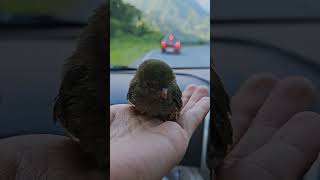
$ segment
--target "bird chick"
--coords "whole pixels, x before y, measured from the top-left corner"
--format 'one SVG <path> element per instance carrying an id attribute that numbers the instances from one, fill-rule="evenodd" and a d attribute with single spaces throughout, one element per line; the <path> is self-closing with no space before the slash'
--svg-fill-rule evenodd
<path id="1" fill-rule="evenodd" d="M 164 62 L 160 60 L 151 59 L 143 62 L 139 67 L 130 83 L 127 98 L 130 104 L 134 105 L 135 109 L 141 113 L 154 117 L 157 117 L 165 121 L 168 120 L 175 121 L 179 116 L 182 106 L 182 102 L 181 98 L 182 94 L 177 84 L 174 73 L 169 65 Z"/>
<path id="2" fill-rule="evenodd" d="M 84 30 L 80 37 L 79 43 L 73 55 L 67 59 L 64 65 L 61 86 L 54 107 L 54 119 L 62 126 L 66 133 L 74 140 L 78 142 L 85 161 L 84 162 L 94 168 L 99 167 L 106 170 L 109 166 L 109 150 L 108 146 L 109 142 L 107 130 L 109 121 L 107 119 L 107 110 L 108 104 L 107 99 L 109 95 L 107 92 L 108 84 L 108 69 L 107 53 L 108 45 L 107 36 L 109 33 L 107 27 L 107 9 L 110 8 L 106 5 L 102 5 L 95 13 Z"/>

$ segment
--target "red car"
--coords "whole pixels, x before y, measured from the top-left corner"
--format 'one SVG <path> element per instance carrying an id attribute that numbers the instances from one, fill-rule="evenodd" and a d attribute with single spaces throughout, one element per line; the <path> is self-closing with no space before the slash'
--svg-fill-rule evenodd
<path id="1" fill-rule="evenodd" d="M 181 44 L 179 40 L 177 39 L 176 38 L 174 35 L 170 34 L 169 36 L 164 37 L 161 41 L 161 49 L 163 53 L 169 52 L 172 53 L 180 54 L 181 48 Z"/>

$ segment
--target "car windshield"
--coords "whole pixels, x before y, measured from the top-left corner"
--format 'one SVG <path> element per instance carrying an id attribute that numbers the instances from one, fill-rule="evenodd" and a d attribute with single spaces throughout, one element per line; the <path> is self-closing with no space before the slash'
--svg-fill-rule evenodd
<path id="1" fill-rule="evenodd" d="M 59 24 L 63 25 L 72 24 L 86 24 L 88 20 L 88 17 L 92 14 L 93 10 L 99 6 L 104 1 L 100 0 L 60 0 L 48 1 L 30 0 L 26 1 L 16 0 L 0 0 L 0 24 L 3 28 L 3 26 L 14 25 L 33 25 L 37 24 L 42 25 Z"/>
<path id="2" fill-rule="evenodd" d="M 164 61 L 169 64 L 172 68 L 210 68 L 210 0 L 172 0 L 168 1 L 148 0 L 110 0 L 110 57 L 110 68 L 117 69 L 121 67 L 125 69 L 132 68 L 136 68 L 144 61 L 150 59 L 159 59 Z"/>
<path id="3" fill-rule="evenodd" d="M 300 1 L 284 0 L 279 1 L 279 0 L 258 1 L 256 0 L 225 0 L 221 1 L 215 1 L 213 9 L 213 15 L 215 20 L 232 20 L 255 19 L 300 19 L 298 20 L 320 18 L 320 13 L 319 9 L 320 1 L 318 0 L 304 0 Z"/>

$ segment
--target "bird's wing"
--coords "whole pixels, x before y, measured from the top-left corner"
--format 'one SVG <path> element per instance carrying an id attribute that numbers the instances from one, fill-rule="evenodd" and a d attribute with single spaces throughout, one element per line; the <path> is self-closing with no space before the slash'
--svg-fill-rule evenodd
<path id="1" fill-rule="evenodd" d="M 108 3 L 97 9 L 95 15 L 91 17 L 88 25 L 81 34 L 78 47 L 71 57 L 67 59 L 64 65 L 63 77 L 59 93 L 54 110 L 55 117 L 68 133 L 79 141 L 81 152 L 88 161 L 87 165 L 91 164 L 104 169 L 108 168 L 109 164 L 109 150 L 106 145 L 109 141 L 107 132 L 107 128 L 111 125 L 106 120 L 108 116 L 105 108 L 109 106 L 107 99 L 108 95 L 106 89 L 109 83 L 107 78 L 109 75 L 107 63 L 107 45 L 106 41 L 108 33 L 105 19 L 107 16 Z"/>
<path id="2" fill-rule="evenodd" d="M 231 113 L 229 96 L 226 92 L 220 79 L 214 70 L 212 65 L 211 70 L 211 98 L 213 103 L 211 106 L 211 113 L 210 130 L 207 160 L 208 167 L 215 169 L 218 165 L 219 166 L 228 152 L 228 146 L 232 144 L 232 139 L 233 133 L 230 118 Z"/>

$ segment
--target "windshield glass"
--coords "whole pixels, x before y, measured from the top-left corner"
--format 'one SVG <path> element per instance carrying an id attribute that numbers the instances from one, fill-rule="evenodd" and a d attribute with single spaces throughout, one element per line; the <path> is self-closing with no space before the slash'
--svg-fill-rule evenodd
<path id="1" fill-rule="evenodd" d="M 320 1 L 318 0 L 303 0 L 299 1 L 285 0 L 269 0 L 265 1 L 249 0 L 225 0 L 221 1 L 214 1 L 213 14 L 215 20 L 220 20 L 257 19 L 307 19 L 320 18 L 320 13 L 319 9 Z"/>
<path id="2" fill-rule="evenodd" d="M 206 68 L 210 66 L 210 49 L 209 45 L 210 33 L 210 0 L 119 0 L 111 0 L 110 3 L 110 61 L 111 67 L 123 67 L 125 66 L 137 68 L 144 60 L 151 59 L 159 59 L 164 61 L 174 68 Z"/>
<path id="3" fill-rule="evenodd" d="M 59 22 L 57 21 L 74 23 L 83 24 L 87 23 L 89 17 L 92 13 L 95 8 L 102 4 L 103 0 L 56 0 L 52 1 L 34 0 L 23 1 L 19 0 L 0 0 L 0 25 L 12 24 L 19 25 L 25 25 L 37 23 L 42 23 Z"/>

